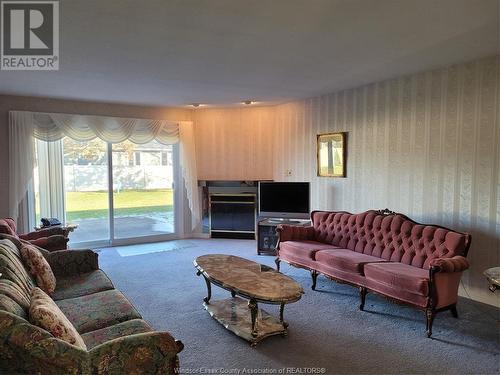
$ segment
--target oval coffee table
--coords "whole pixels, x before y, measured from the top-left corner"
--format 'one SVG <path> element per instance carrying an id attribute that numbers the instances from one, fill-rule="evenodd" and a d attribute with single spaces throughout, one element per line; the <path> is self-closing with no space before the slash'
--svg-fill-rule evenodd
<path id="1" fill-rule="evenodd" d="M 265 338 L 272 335 L 286 335 L 288 325 L 283 319 L 283 313 L 285 304 L 298 301 L 304 292 L 302 287 L 290 277 L 284 275 L 272 268 L 237 256 L 217 254 L 199 256 L 193 262 L 197 270 L 197 276 L 202 275 L 206 283 L 208 295 L 204 299 L 203 305 L 210 315 L 223 325 L 227 329 L 244 339 L 250 342 L 252 347 Z M 231 292 L 231 298 L 221 300 L 211 301 L 211 283 Z M 278 319 L 258 307 L 258 303 L 275 304 L 280 306 L 280 315 Z"/>

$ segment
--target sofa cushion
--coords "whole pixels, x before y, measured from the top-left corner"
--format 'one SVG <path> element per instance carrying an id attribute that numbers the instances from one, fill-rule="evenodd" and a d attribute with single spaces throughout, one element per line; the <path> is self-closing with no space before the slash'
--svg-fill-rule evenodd
<path id="1" fill-rule="evenodd" d="M 337 249 L 333 250 L 324 250 L 318 251 L 315 255 L 317 262 L 324 263 L 331 267 L 347 271 L 363 274 L 363 266 L 368 263 L 386 262 L 386 260 L 372 256 L 359 253 L 345 249 Z"/>
<path id="2" fill-rule="evenodd" d="M 55 291 L 56 285 L 56 279 L 49 264 L 45 258 L 37 248 L 31 245 L 23 244 L 21 248 L 21 254 L 24 262 L 30 274 L 36 279 L 38 287 L 39 287 L 45 292 L 50 295 Z"/>
<path id="3" fill-rule="evenodd" d="M 373 291 L 389 297 L 415 305 L 425 308 L 429 305 L 429 296 L 425 296 L 407 291 L 400 288 L 395 288 L 385 283 L 376 281 L 373 279 L 367 279 L 366 276 L 363 284 L 368 288 Z"/>
<path id="4" fill-rule="evenodd" d="M 2 273 L 2 278 L 6 278 L 12 281 L 21 287 L 26 291 L 28 296 L 30 293 L 32 288 L 36 286 L 35 280 L 28 272 L 22 260 L 21 255 L 16 246 L 10 241 L 6 239 L 0 241 L 0 273 Z"/>
<path id="5" fill-rule="evenodd" d="M 98 345 L 117 338 L 134 334 L 149 332 L 153 331 L 151 327 L 142 319 L 134 319 L 93 331 L 82 334 L 82 337 L 85 342 L 87 347 L 89 350 Z"/>
<path id="6" fill-rule="evenodd" d="M 122 293 L 115 289 L 74 298 L 55 301 L 57 304 L 79 332 L 84 333 L 107 327 L 125 321 L 133 319 L 142 318 L 139 314 Z"/>
<path id="7" fill-rule="evenodd" d="M 68 319 L 50 297 L 41 289 L 36 287 L 32 290 L 30 307 L 29 312 L 29 318 L 31 323 L 40 327 L 51 333 L 55 337 L 74 345 L 81 349 L 86 350 L 86 346 L 82 338 L 75 328 Z"/>
<path id="8" fill-rule="evenodd" d="M 21 306 L 13 299 L 6 295 L 2 294 L 0 294 L 0 310 L 6 311 L 10 313 L 14 314 L 24 319 L 27 319 L 28 315 L 27 316 L 27 311 Z"/>
<path id="9" fill-rule="evenodd" d="M 279 250 L 280 255 L 283 253 L 288 253 L 292 254 L 296 257 L 311 260 L 315 260 L 315 253 L 321 250 L 331 249 L 335 249 L 335 246 L 315 241 L 286 241 L 279 244 L 280 249 Z"/>
<path id="10" fill-rule="evenodd" d="M 114 287 L 112 283 L 105 273 L 101 270 L 97 270 L 91 272 L 69 276 L 59 276 L 57 279 L 56 289 L 52 296 L 53 300 L 59 300 L 78 297 L 103 291 L 114 289 Z"/>
<path id="11" fill-rule="evenodd" d="M 3 279 L 3 277 L 0 281 L 0 294 L 5 295 L 12 299 L 27 311 L 29 309 L 30 301 L 30 294 L 26 293 L 21 287 L 12 281 L 8 279 Z"/>
<path id="12" fill-rule="evenodd" d="M 364 273 L 366 278 L 390 286 L 396 290 L 399 289 L 415 294 L 423 296 L 428 296 L 429 292 L 429 271 L 421 268 L 411 266 L 401 263 L 396 263 L 388 262 L 386 263 L 372 263 L 364 265 Z"/>
<path id="13" fill-rule="evenodd" d="M 6 279 L 11 281 L 19 287 L 22 291 L 24 295 L 28 295 L 29 296 L 33 287 L 27 285 L 24 281 L 20 276 L 9 269 L 2 269 L 1 268 L 0 273 L 2 273 L 2 279 Z"/>

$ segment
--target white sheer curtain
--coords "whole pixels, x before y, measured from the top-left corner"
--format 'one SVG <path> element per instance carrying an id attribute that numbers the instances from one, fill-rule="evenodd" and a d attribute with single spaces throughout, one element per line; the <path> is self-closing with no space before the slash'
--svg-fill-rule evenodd
<path id="1" fill-rule="evenodd" d="M 191 228 L 193 231 L 201 220 L 201 211 L 199 199 L 197 174 L 196 161 L 196 154 L 194 130 L 194 124 L 191 122 L 181 122 L 179 126 L 180 142 L 180 155 L 182 175 L 184 180 L 191 214 Z"/>
<path id="2" fill-rule="evenodd" d="M 17 111 L 10 111 L 9 116 L 9 145 L 10 149 L 9 188 L 10 213 L 14 219 L 18 219 L 19 214 L 19 204 L 25 197 L 33 177 L 34 159 L 33 155 L 34 139 L 50 142 L 58 141 L 67 136 L 78 141 L 87 141 L 97 137 L 107 142 L 118 143 L 127 140 L 140 144 L 147 143 L 154 140 L 166 145 L 180 143 L 181 153 L 181 166 L 192 218 L 192 228 L 196 227 L 201 217 L 197 181 L 193 123 L 158 120 L 82 115 Z"/>
<path id="3" fill-rule="evenodd" d="M 64 176 L 63 147 L 62 140 L 50 142 L 36 140 L 37 159 L 39 176 L 42 176 L 39 180 L 40 216 L 43 217 L 55 217 L 65 221 Z"/>
<path id="4" fill-rule="evenodd" d="M 26 198 L 29 187 L 33 180 L 34 152 L 34 140 L 33 135 L 34 131 L 33 114 L 28 112 L 9 112 L 9 211 L 11 217 L 17 220 L 19 215 L 19 206 Z M 28 219 L 24 217 L 21 223 L 27 223 Z M 27 215 L 24 209 L 21 213 Z"/>

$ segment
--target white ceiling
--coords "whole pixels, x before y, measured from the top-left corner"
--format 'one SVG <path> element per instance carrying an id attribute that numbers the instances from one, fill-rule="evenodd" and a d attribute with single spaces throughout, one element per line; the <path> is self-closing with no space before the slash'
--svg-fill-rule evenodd
<path id="1" fill-rule="evenodd" d="M 61 0 L 60 11 L 61 35 L 60 70 L 56 72 L 0 71 L 0 93 L 156 105 L 182 105 L 195 102 L 226 105 L 249 99 L 266 102 L 278 102 L 317 95 L 397 76 L 499 53 L 499 0 L 160 0 L 155 1 L 121 0 Z"/>

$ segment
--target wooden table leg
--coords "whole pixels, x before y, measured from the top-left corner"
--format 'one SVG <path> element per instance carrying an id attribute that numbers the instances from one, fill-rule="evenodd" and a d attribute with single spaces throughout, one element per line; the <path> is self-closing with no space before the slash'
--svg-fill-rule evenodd
<path id="1" fill-rule="evenodd" d="M 280 305 L 280 318 L 279 318 L 281 323 L 282 323 L 284 329 L 287 329 L 288 325 L 288 323 L 284 321 L 284 309 L 285 305 L 286 304 L 282 303 Z"/>
<path id="2" fill-rule="evenodd" d="M 252 335 L 253 337 L 257 337 L 258 333 L 257 332 L 257 326 L 256 322 L 258 313 L 258 305 L 255 299 L 250 299 L 248 303 L 248 309 L 249 307 L 251 313 L 252 331 Z"/>

